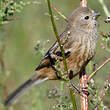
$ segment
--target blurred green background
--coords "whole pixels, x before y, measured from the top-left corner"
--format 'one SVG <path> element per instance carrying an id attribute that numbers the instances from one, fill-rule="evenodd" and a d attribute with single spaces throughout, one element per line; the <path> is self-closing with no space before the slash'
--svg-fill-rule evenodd
<path id="1" fill-rule="evenodd" d="M 16 13 L 14 16 L 16 19 L 7 24 L 4 24 L 2 28 L 3 29 L 2 31 L 5 38 L 5 51 L 3 59 L 5 63 L 5 70 L 4 74 L 0 74 L 0 80 L 6 87 L 8 94 L 12 92 L 14 90 L 21 84 L 34 74 L 34 71 L 40 61 L 43 57 L 40 53 L 35 51 L 36 50 L 34 48 L 39 40 L 45 49 L 44 52 L 46 52 L 53 43 L 55 40 L 55 36 L 52 27 L 50 19 L 48 14 L 48 10 L 47 3 L 43 0 L 37 0 L 35 1 L 40 2 L 36 5 L 32 4 L 24 7 L 21 13 Z M 48 91 L 55 87 L 59 87 L 60 81 L 48 81 L 39 85 L 32 89 L 26 94 L 22 97 L 20 99 L 17 103 L 12 105 L 11 110 L 50 110 L 54 104 L 56 102 L 53 100 L 48 98 Z M 53 0 L 52 2 L 56 8 L 60 10 L 65 16 L 69 17 L 69 16 L 75 8 L 79 7 L 80 1 L 81 0 Z M 103 32 L 105 33 L 110 32 L 110 24 L 106 24 L 103 22 L 106 17 L 106 16 L 99 2 L 95 0 L 88 0 L 88 7 L 89 7 L 96 11 L 101 13 L 101 17 L 98 19 L 99 25 L 98 33 Z M 103 42 L 100 35 L 99 36 L 99 37 L 96 55 L 93 59 L 93 63 L 97 63 L 97 67 L 99 65 L 110 56 L 110 52 L 108 52 L 104 49 L 101 48 L 101 43 Z M 101 69 L 94 78 L 96 82 L 99 89 L 103 88 L 104 82 L 107 78 L 109 74 L 110 70 L 110 63 L 109 63 Z M 66 22 L 54 12 L 54 13 L 57 18 L 56 22 L 59 35 L 63 31 L 66 25 Z M 110 89 L 104 99 L 105 106 L 106 105 L 110 107 Z M 105 0 L 105 2 L 110 12 L 110 0 Z M 5 110 L 5 109 L 1 103 L 0 106 L 0 110 Z M 75 81 L 73 78 L 73 82 L 78 82 L 78 76 Z M 46 39 L 51 41 L 49 43 L 45 43 Z M 1 95 L 0 98 L 0 102 L 3 98 L 4 99 Z M 65 87 L 64 91 L 69 88 Z M 80 104 L 80 100 L 76 100 L 79 102 Z M 86 72 L 89 73 L 89 70 Z"/>

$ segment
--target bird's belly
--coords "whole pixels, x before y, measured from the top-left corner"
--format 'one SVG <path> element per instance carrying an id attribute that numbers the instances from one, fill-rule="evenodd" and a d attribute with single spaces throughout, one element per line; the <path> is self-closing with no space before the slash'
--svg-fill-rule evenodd
<path id="1" fill-rule="evenodd" d="M 85 62 L 84 60 L 79 57 L 75 56 L 77 57 L 74 57 L 72 56 L 68 58 L 67 63 L 68 71 L 72 71 L 73 72 L 73 76 L 79 73 L 83 66 Z"/>
<path id="2" fill-rule="evenodd" d="M 70 57 L 67 58 L 67 63 L 68 71 L 72 72 L 70 71 L 72 71 L 73 77 L 77 75 L 77 74 L 81 72 L 81 70 L 84 70 L 86 65 L 87 65 L 88 62 L 90 58 L 90 55 L 89 50 L 85 49 L 84 50 L 80 50 L 76 51 L 73 52 Z"/>

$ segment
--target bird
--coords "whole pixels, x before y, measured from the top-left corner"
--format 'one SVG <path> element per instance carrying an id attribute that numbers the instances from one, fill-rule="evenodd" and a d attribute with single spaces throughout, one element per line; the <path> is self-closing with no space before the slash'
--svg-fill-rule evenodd
<path id="1" fill-rule="evenodd" d="M 97 13 L 89 8 L 85 7 L 79 7 L 74 10 L 70 16 L 67 21 L 67 24 L 64 31 L 59 35 L 60 40 L 62 45 L 63 45 L 65 57 L 66 57 L 66 61 L 68 70 L 68 72 L 66 73 L 70 80 L 76 76 L 77 75 L 82 73 L 90 60 L 92 59 L 95 54 L 96 50 L 97 40 L 98 36 L 97 32 L 98 26 L 97 18 L 99 15 L 99 13 Z M 60 47 L 57 40 L 55 42 L 47 52 L 44 56 L 40 63 L 35 70 L 35 74 L 25 82 L 7 97 L 4 103 L 5 106 L 9 105 L 26 91 L 30 88 L 42 82 L 49 80 L 62 80 L 62 78 L 59 74 L 56 67 L 56 66 L 58 62 L 60 70 L 63 70 L 64 67 L 63 62 L 62 51 L 61 53 Z"/>

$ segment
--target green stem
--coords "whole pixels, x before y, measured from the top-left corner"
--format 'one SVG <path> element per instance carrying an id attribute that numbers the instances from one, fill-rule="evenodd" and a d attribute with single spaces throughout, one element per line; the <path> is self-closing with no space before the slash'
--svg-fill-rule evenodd
<path id="1" fill-rule="evenodd" d="M 100 4 L 101 4 L 104 11 L 107 17 L 110 17 L 110 13 L 107 8 L 104 2 L 104 0 L 98 0 Z"/>
<path id="2" fill-rule="evenodd" d="M 51 20 L 54 32 L 56 36 L 58 43 L 60 47 L 61 52 L 63 57 L 64 71 L 67 71 L 68 70 L 67 67 L 65 53 L 63 47 L 63 45 L 62 45 L 59 37 L 58 34 L 54 20 L 51 8 L 50 4 L 50 0 L 47 0 L 48 4 L 49 11 L 51 18 Z"/>
<path id="3" fill-rule="evenodd" d="M 72 102 L 72 103 L 74 110 L 77 110 L 77 106 L 75 98 L 75 95 L 74 95 L 72 90 L 70 88 L 70 95 Z"/>
<path id="4" fill-rule="evenodd" d="M 51 19 L 52 24 L 54 32 L 56 36 L 58 44 L 59 44 L 62 55 L 63 59 L 64 71 L 65 72 L 69 73 L 68 72 L 68 70 L 66 61 L 65 52 L 63 48 L 63 45 L 62 45 L 59 37 L 58 34 L 54 20 L 51 8 L 50 4 L 50 0 L 47 0 L 49 11 L 49 12 Z M 68 86 L 72 85 L 70 83 L 70 82 L 69 78 L 64 78 Z M 70 94 L 71 98 L 73 98 L 74 96 L 74 102 L 72 99 L 72 103 L 75 103 L 76 104 L 75 98 L 74 93 L 73 95 L 71 91 Z M 62 81 L 60 87 L 60 91 L 62 94 L 64 84 L 63 83 Z M 72 109 L 77 110 L 75 106 L 72 107 L 74 108 Z M 61 110 L 63 109 L 61 106 Z M 62 99 L 61 97 L 60 102 Z M 63 75 L 63 74 L 62 73 L 62 75 Z"/>

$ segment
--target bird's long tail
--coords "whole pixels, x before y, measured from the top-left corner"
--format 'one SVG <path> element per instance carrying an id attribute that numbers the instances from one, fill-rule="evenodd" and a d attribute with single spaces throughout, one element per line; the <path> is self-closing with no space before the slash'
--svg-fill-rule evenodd
<path id="1" fill-rule="evenodd" d="M 45 77 L 43 78 L 39 76 L 41 75 L 34 75 L 33 77 L 28 80 L 18 88 L 11 94 L 8 96 L 4 103 L 4 105 L 7 105 L 5 106 L 10 105 L 11 102 L 17 100 L 15 99 L 19 98 L 19 96 L 20 96 L 24 93 L 25 93 L 26 90 L 38 84 L 47 80 L 49 79 Z"/>

